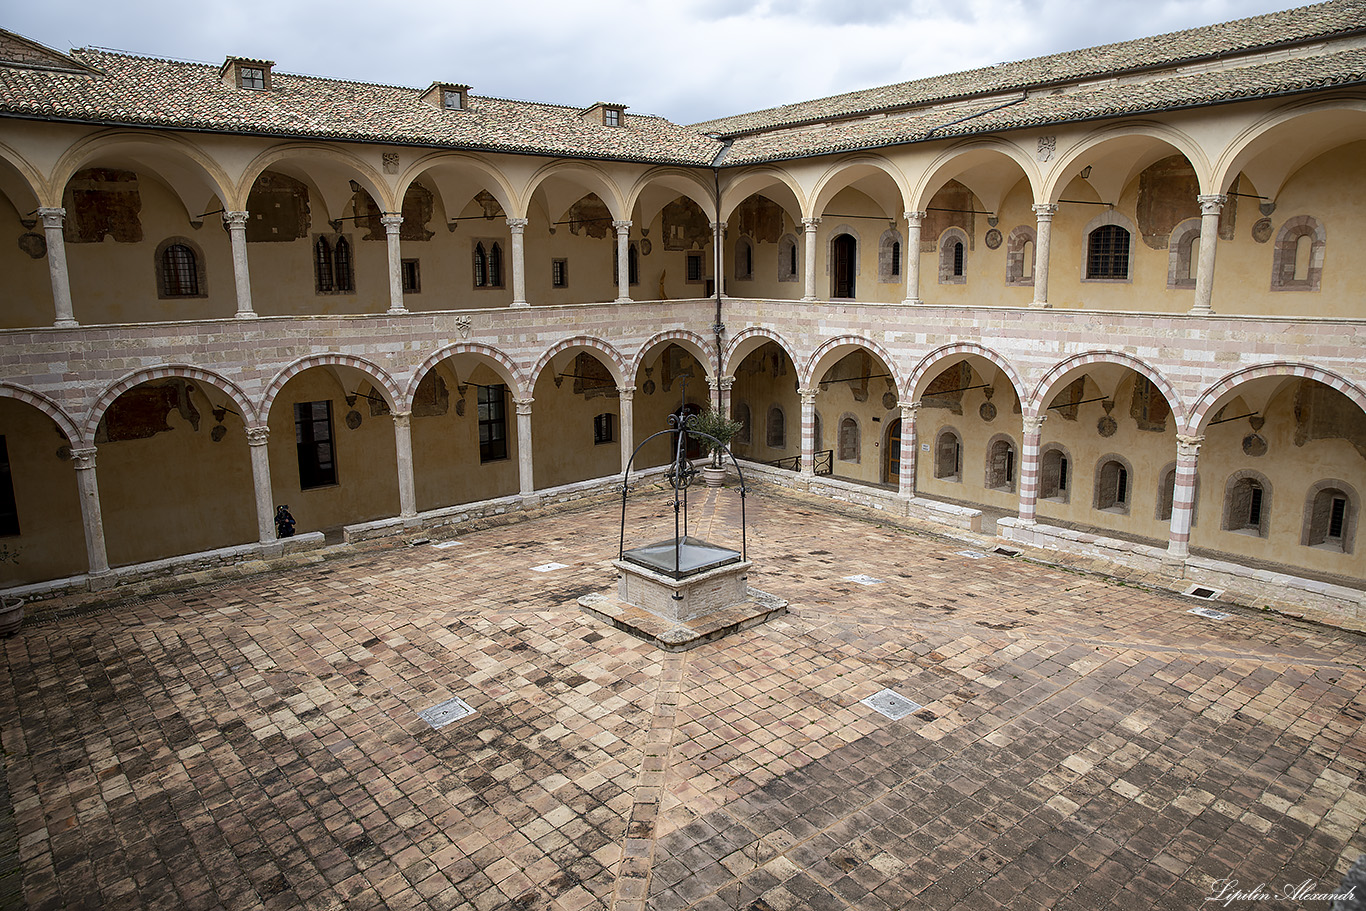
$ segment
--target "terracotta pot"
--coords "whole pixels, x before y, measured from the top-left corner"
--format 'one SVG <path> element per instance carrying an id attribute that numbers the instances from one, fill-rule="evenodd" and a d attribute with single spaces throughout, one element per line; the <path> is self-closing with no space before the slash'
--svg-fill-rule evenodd
<path id="1" fill-rule="evenodd" d="M 22 598 L 2 598 L 0 602 L 0 636 L 7 637 L 13 635 L 22 625 L 24 613 L 23 608 L 24 602 Z"/>

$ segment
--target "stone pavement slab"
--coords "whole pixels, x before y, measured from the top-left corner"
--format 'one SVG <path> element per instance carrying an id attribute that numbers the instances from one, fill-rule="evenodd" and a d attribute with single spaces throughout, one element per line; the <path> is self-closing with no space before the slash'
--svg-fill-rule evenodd
<path id="1" fill-rule="evenodd" d="M 461 535 L 459 547 L 383 545 L 334 549 L 329 558 L 225 582 L 143 595 L 115 592 L 48 602 L 15 638 L 0 641 L 0 732 L 6 789 L 0 789 L 0 867 L 8 829 L 19 869 L 0 869 L 0 908 L 136 908 L 769 909 L 1197 908 L 1233 879 L 1245 890 L 1309 883 L 1314 894 L 1331 891 L 1366 847 L 1366 638 L 1229 606 L 1225 621 L 1188 614 L 1200 602 L 994 554 L 964 556 L 964 545 L 825 510 L 815 497 L 756 495 L 748 499 L 751 584 L 789 602 L 790 614 L 687 652 L 667 654 L 579 611 L 577 598 L 612 587 L 618 508 L 611 503 Z M 736 515 L 729 499 L 711 494 L 697 506 L 701 536 L 725 535 Z M 887 687 L 924 707 L 895 722 L 860 701 Z M 457 697 L 475 713 L 435 729 L 418 713 Z M 1325 899 L 1273 897 L 1228 908 L 1329 907 Z M 647 508 L 633 523 L 664 521 Z"/>

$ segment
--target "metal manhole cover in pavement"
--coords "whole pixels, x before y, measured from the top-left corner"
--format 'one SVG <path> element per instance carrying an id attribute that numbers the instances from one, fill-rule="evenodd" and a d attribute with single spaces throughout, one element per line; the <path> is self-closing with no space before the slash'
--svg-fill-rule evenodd
<path id="1" fill-rule="evenodd" d="M 1188 596 L 1198 598 L 1205 600 L 1212 600 L 1216 599 L 1223 594 L 1223 590 L 1221 590 L 1195 584 L 1186 589 L 1183 593 Z"/>
<path id="2" fill-rule="evenodd" d="M 898 720 L 924 708 L 923 706 L 904 697 L 890 689 L 885 689 L 860 701 L 883 715 L 893 720 Z"/>
<path id="3" fill-rule="evenodd" d="M 844 577 L 844 581 L 848 581 L 867 586 L 885 584 L 884 580 L 878 579 L 864 574 L 854 575 L 855 576 Z"/>
<path id="4" fill-rule="evenodd" d="M 1202 607 L 1189 609 L 1188 613 L 1197 615 L 1214 620 L 1222 620 L 1227 619 L 1231 616 L 1230 614 Z"/>
<path id="5" fill-rule="evenodd" d="M 474 714 L 474 710 L 461 699 L 456 697 L 419 712 L 419 716 L 435 729 L 439 729 L 453 722 Z"/>
<path id="6" fill-rule="evenodd" d="M 544 573 L 563 568 L 567 568 L 567 564 L 564 564 L 556 562 L 552 562 L 531 568 L 534 571 Z"/>

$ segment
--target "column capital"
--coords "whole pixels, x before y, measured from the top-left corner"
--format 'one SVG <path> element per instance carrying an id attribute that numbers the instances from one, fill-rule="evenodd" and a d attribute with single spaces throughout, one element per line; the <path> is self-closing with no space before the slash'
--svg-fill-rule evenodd
<path id="1" fill-rule="evenodd" d="M 1037 204 L 1032 205 L 1032 210 L 1036 215 L 1039 220 L 1050 220 L 1058 212 L 1058 205 L 1049 203 Z"/>
<path id="2" fill-rule="evenodd" d="M 518 416 L 529 416 L 532 412 L 532 408 L 533 398 L 528 397 L 524 399 L 514 399 L 515 411 Z"/>
<path id="3" fill-rule="evenodd" d="M 813 404 L 819 392 L 819 387 L 804 387 L 797 390 L 803 404 Z"/>
<path id="4" fill-rule="evenodd" d="M 724 234 L 727 226 L 726 222 L 713 221 L 708 223 L 709 224 L 714 234 L 719 233 Z"/>
<path id="5" fill-rule="evenodd" d="M 69 450 L 74 464 L 74 468 L 78 471 L 95 469 L 96 465 L 97 447 L 89 446 L 91 447 L 74 447 Z"/>
<path id="6" fill-rule="evenodd" d="M 522 233 L 529 223 L 529 219 L 525 218 L 512 218 L 510 217 L 505 219 L 506 223 L 514 234 Z"/>
<path id="7" fill-rule="evenodd" d="M 66 215 L 66 209 L 62 207 L 39 207 L 37 212 L 41 219 L 45 228 L 60 228 Z"/>
<path id="8" fill-rule="evenodd" d="M 710 375 L 707 379 L 709 387 L 714 391 L 718 389 L 725 391 L 729 391 L 733 386 L 735 377 L 731 376 L 717 378 Z"/>
<path id="9" fill-rule="evenodd" d="M 911 226 L 920 226 L 923 221 L 927 216 L 927 212 L 922 210 L 908 210 L 903 213 L 904 217 Z"/>
<path id="10" fill-rule="evenodd" d="M 1043 415 L 1027 416 L 1023 418 L 1023 430 L 1025 434 L 1039 434 L 1047 418 L 1047 414 Z"/>
<path id="11" fill-rule="evenodd" d="M 412 411 L 393 411 L 391 414 L 396 426 L 405 427 L 411 426 L 410 425 L 412 415 Z"/>
<path id="12" fill-rule="evenodd" d="M 1203 194 L 1197 196 L 1197 202 L 1201 205 L 1202 215 L 1216 215 L 1220 214 L 1223 207 L 1228 202 L 1228 197 L 1223 194 Z"/>
<path id="13" fill-rule="evenodd" d="M 613 227 L 619 235 L 628 233 L 632 225 L 632 221 L 628 220 L 613 220 L 612 225 Z"/>
<path id="14" fill-rule="evenodd" d="M 269 430 L 268 426 L 260 426 L 246 428 L 246 434 L 248 442 L 250 446 L 263 446 L 267 445 L 269 438 Z"/>
<path id="15" fill-rule="evenodd" d="M 633 398 L 636 388 L 634 385 L 627 385 L 623 386 L 618 386 L 617 389 L 620 399 L 629 400 Z"/>
<path id="16" fill-rule="evenodd" d="M 918 412 L 923 405 L 919 402 L 899 404 L 901 417 L 903 421 L 915 421 Z"/>
<path id="17" fill-rule="evenodd" d="M 1190 457 L 1198 454 L 1201 445 L 1204 441 L 1205 437 L 1202 435 L 1196 435 L 1176 434 L 1178 446 L 1178 455 Z"/>
<path id="18" fill-rule="evenodd" d="M 801 223 L 807 233 L 814 233 L 814 232 L 821 222 L 821 217 L 813 217 L 811 218 L 805 218 L 801 219 Z"/>
<path id="19" fill-rule="evenodd" d="M 382 214 L 380 221 L 385 226 L 387 233 L 391 234 L 396 233 L 403 221 L 402 214 Z"/>
<path id="20" fill-rule="evenodd" d="M 223 211 L 222 216 L 225 225 L 231 230 L 244 230 L 249 220 L 249 212 L 245 211 Z"/>

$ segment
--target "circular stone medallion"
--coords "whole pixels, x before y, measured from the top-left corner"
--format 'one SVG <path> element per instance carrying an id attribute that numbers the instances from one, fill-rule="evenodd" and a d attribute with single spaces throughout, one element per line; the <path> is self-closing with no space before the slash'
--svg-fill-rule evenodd
<path id="1" fill-rule="evenodd" d="M 352 430 L 358 429 L 362 422 L 362 417 L 359 411 L 353 409 L 345 415 L 345 422 L 347 427 Z"/>
<path id="2" fill-rule="evenodd" d="M 986 422 L 990 422 L 994 420 L 998 413 L 995 405 L 990 402 L 983 402 L 979 408 L 979 414 L 982 420 Z"/>
<path id="3" fill-rule="evenodd" d="M 1255 432 L 1244 437 L 1242 444 L 1242 449 L 1247 456 L 1257 457 L 1264 455 L 1268 449 L 1267 440 Z"/>
<path id="4" fill-rule="evenodd" d="M 894 409 L 897 404 L 897 398 L 895 394 L 891 392 L 886 392 L 882 397 L 882 402 L 885 409 L 890 410 Z"/>
<path id="5" fill-rule="evenodd" d="M 997 228 L 992 228 L 985 234 L 985 242 L 987 247 L 993 250 L 997 249 L 1001 246 L 1003 239 L 1002 234 Z"/>
<path id="6" fill-rule="evenodd" d="M 1103 437 L 1109 437 L 1114 435 L 1117 430 L 1117 423 L 1113 417 L 1106 415 L 1099 419 L 1097 426 L 1098 433 Z"/>
<path id="7" fill-rule="evenodd" d="M 1270 219 L 1264 217 L 1255 222 L 1252 227 L 1251 233 L 1254 240 L 1258 243 L 1265 243 L 1272 237 L 1272 223 Z"/>

